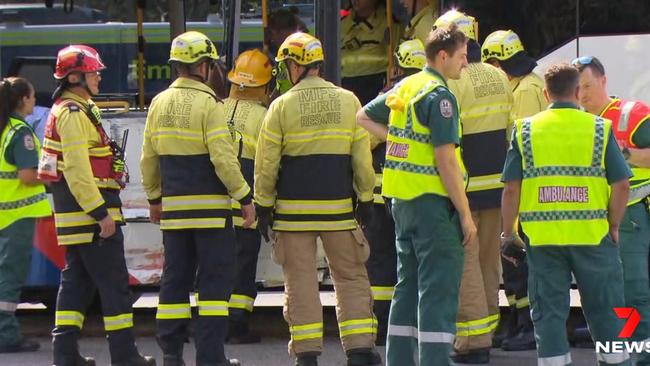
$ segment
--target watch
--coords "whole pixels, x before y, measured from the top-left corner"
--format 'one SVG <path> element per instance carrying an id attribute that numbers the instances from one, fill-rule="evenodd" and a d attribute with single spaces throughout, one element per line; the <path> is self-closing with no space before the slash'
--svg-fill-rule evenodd
<path id="1" fill-rule="evenodd" d="M 622 149 L 622 153 L 626 161 L 629 160 L 630 156 L 631 156 L 630 151 L 627 147 L 625 147 Z"/>

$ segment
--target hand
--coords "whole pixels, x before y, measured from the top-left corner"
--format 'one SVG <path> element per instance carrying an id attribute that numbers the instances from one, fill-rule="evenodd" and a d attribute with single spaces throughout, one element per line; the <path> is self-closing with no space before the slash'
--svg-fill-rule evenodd
<path id="1" fill-rule="evenodd" d="M 258 217 L 257 229 L 265 240 L 270 243 L 269 232 L 269 228 L 272 227 L 272 221 L 273 223 L 272 215 L 273 207 L 266 207 L 255 205 L 257 217 Z"/>
<path id="2" fill-rule="evenodd" d="M 369 201 L 367 202 L 358 202 L 356 209 L 355 215 L 360 227 L 364 228 L 369 225 L 373 218 L 373 209 L 374 201 Z"/>
<path id="3" fill-rule="evenodd" d="M 100 227 L 100 231 L 99 235 L 100 237 L 105 239 L 110 237 L 115 234 L 116 228 L 115 222 L 111 216 L 110 217 L 110 214 L 105 216 L 102 220 L 98 221 L 98 223 Z"/>
<path id="4" fill-rule="evenodd" d="M 254 223 L 256 218 L 256 214 L 255 207 L 253 203 L 249 203 L 249 204 L 241 206 L 242 218 L 243 216 L 244 221 L 242 225 L 244 228 L 248 228 Z"/>
<path id="5" fill-rule="evenodd" d="M 149 209 L 149 216 L 150 222 L 154 223 L 155 224 L 159 224 L 160 222 L 162 211 L 162 204 L 160 203 L 158 204 L 150 204 Z"/>
<path id="6" fill-rule="evenodd" d="M 609 234 L 614 244 L 618 245 L 619 243 L 619 227 L 617 226 L 610 226 L 609 230 Z"/>
<path id="7" fill-rule="evenodd" d="M 506 260 L 512 263 L 516 267 L 518 267 L 519 263 L 525 259 L 526 253 L 524 246 L 523 240 L 515 233 L 506 236 L 503 232 L 501 235 L 501 256 Z"/>
<path id="8" fill-rule="evenodd" d="M 461 226 L 463 233 L 464 237 L 462 245 L 465 246 L 474 241 L 477 235 L 477 229 L 470 215 L 469 216 L 461 220 Z"/>

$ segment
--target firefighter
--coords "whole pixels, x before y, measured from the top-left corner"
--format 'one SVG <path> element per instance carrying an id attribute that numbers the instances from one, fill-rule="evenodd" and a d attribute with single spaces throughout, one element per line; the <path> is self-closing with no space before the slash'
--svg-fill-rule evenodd
<path id="1" fill-rule="evenodd" d="M 481 57 L 483 61 L 500 68 L 507 74 L 514 100 L 511 116 L 511 121 L 531 116 L 544 110 L 548 104 L 543 94 L 543 80 L 532 71 L 537 65 L 536 61 L 527 54 L 517 34 L 510 30 L 499 30 L 488 35 L 481 48 Z M 528 268 L 525 260 L 518 260 L 516 266 L 510 261 L 502 259 L 504 289 L 506 293 L 511 312 L 508 326 L 494 336 L 493 345 L 498 346 L 507 351 L 515 351 L 536 349 L 532 321 L 530 317 L 530 312 L 528 294 Z M 510 140 L 513 123 L 509 123 L 507 136 Z M 520 251 L 520 256 L 526 252 Z"/>
<path id="2" fill-rule="evenodd" d="M 216 46 L 202 33 L 191 31 L 177 36 L 172 42 L 169 60 L 178 71 L 179 75 L 169 88 L 156 96 L 149 107 L 140 164 L 143 186 L 149 200 L 151 221 L 160 224 L 163 235 L 165 261 L 161 283 L 157 316 L 159 345 L 164 354 L 165 366 L 184 365 L 182 353 L 191 315 L 189 293 L 194 287 L 195 275 L 198 279 L 198 316 L 195 333 L 196 364 L 227 366 L 241 364 L 237 360 L 225 358 L 224 345 L 228 322 L 228 303 L 235 278 L 236 242 L 231 214 L 231 198 L 240 202 L 244 227 L 249 227 L 255 219 L 250 189 L 243 176 L 222 104 L 206 84 L 211 66 L 218 58 Z"/>
<path id="3" fill-rule="evenodd" d="M 642 320 L 633 335 L 633 341 L 643 341 L 650 338 L 650 290 L 648 276 L 648 256 L 650 241 L 650 213 L 648 207 L 650 192 L 650 119 L 650 107 L 643 102 L 622 100 L 618 98 L 609 98 L 607 91 L 607 80 L 603 64 L 594 56 L 584 56 L 574 60 L 573 64 L 580 72 L 580 102 L 586 111 L 612 120 L 614 135 L 623 154 L 634 175 L 630 180 L 631 190 L 626 211 L 620 226 L 620 251 L 624 275 L 624 289 L 626 306 L 636 308 Z M 650 365 L 650 356 L 643 351 L 639 356 L 638 365 Z"/>
<path id="4" fill-rule="evenodd" d="M 582 307 L 595 341 L 618 341 L 618 335 L 624 324 L 623 319 L 619 319 L 612 308 L 624 305 L 623 284 L 623 270 L 619 256 L 619 224 L 624 215 L 629 192 L 629 178 L 631 174 L 616 143 L 610 121 L 579 110 L 578 104 L 579 72 L 569 64 L 558 64 L 550 67 L 545 74 L 545 96 L 551 103 L 549 109 L 529 117 L 515 121 L 513 136 L 503 173 L 505 184 L 502 201 L 503 225 L 502 242 L 504 254 L 512 246 L 521 246 L 522 240 L 517 234 L 515 224 L 518 216 L 522 226 L 531 276 L 529 295 L 533 319 L 539 365 L 572 365 L 566 329 L 570 296 L 569 291 L 573 275 L 580 291 Z M 627 351 L 612 353 L 601 351 L 596 355 L 600 365 L 631 365 Z"/>
<path id="5" fill-rule="evenodd" d="M 83 323 L 86 309 L 93 300 L 96 288 L 100 296 L 105 330 L 108 339 L 112 365 L 156 365 L 154 358 L 141 356 L 136 347 L 133 329 L 133 318 L 127 271 L 124 255 L 124 240 L 121 227 L 124 223 L 119 193 L 123 185 L 124 153 L 108 136 L 102 126 L 100 111 L 91 98 L 99 93 L 100 73 L 105 67 L 95 49 L 84 45 L 71 45 L 59 51 L 54 76 L 59 84 L 53 96 L 55 100 L 46 125 L 42 154 L 38 170 L 39 179 L 51 182 L 58 244 L 66 247 L 66 265 L 62 272 L 56 307 L 53 335 L 53 362 L 56 366 L 69 365 L 94 365 L 94 361 L 79 355 L 78 340 Z"/>
<path id="6" fill-rule="evenodd" d="M 225 115 L 238 146 L 242 173 L 249 186 L 253 188 L 254 164 L 255 154 L 259 132 L 268 104 L 268 85 L 271 79 L 271 63 L 268 57 L 258 49 L 246 51 L 239 55 L 235 63 L 234 69 L 228 74 L 228 78 L 231 83 L 230 96 L 224 102 Z M 252 333 L 249 328 L 249 319 L 252 312 L 257 290 L 255 282 L 258 254 L 260 248 L 261 236 L 254 223 L 250 228 L 244 228 L 239 201 L 232 200 L 232 213 L 237 241 L 237 272 L 235 284 L 229 303 L 229 327 L 228 342 L 232 344 L 239 344 L 258 343 L 260 339 L 259 335 Z"/>
<path id="7" fill-rule="evenodd" d="M 388 46 L 387 37 L 388 31 L 385 7 L 377 0 L 352 0 L 352 9 L 341 21 L 341 83 L 342 87 L 354 92 L 362 104 L 369 102 L 381 91 L 385 83 L 385 79 L 388 62 Z"/>
<path id="8" fill-rule="evenodd" d="M 19 352 L 32 352 L 38 350 L 40 346 L 38 342 L 22 336 L 15 312 L 20 299 L 21 288 L 27 276 L 30 264 L 33 237 L 37 218 L 50 216 L 51 210 L 42 182 L 37 179 L 40 144 L 35 132 L 25 121 L 26 116 L 32 113 L 35 103 L 34 87 L 25 78 L 11 77 L 0 80 L 0 253 L 4 253 L 0 257 L 0 353 Z"/>
<path id="9" fill-rule="evenodd" d="M 455 335 L 455 324 L 463 262 L 463 244 L 470 242 L 476 234 L 464 188 L 464 168 L 460 155 L 460 131 L 458 107 L 456 100 L 447 87 L 447 79 L 458 79 L 467 63 L 467 38 L 454 23 L 447 28 L 441 27 L 432 32 L 425 47 L 427 64 L 424 70 L 402 80 L 391 91 L 376 98 L 359 113 L 359 122 L 378 138 L 387 140 L 387 150 L 382 183 L 382 195 L 392 199 L 392 214 L 395 221 L 398 264 L 397 271 L 398 278 L 391 307 L 388 327 L 387 366 L 416 365 L 413 354 L 419 352 L 419 365 L 451 365 L 450 353 Z"/>
<path id="10" fill-rule="evenodd" d="M 385 162 L 386 146 L 386 132 L 378 135 L 370 134 L 370 142 L 375 174 L 374 203 L 372 221 L 363 229 L 370 246 L 370 255 L 366 265 L 372 289 L 374 304 L 374 313 L 378 321 L 377 345 L 385 345 L 388 323 L 388 317 L 396 279 L 396 256 L 394 223 L 389 210 L 381 194 L 382 184 L 382 175 Z M 426 64 L 426 57 L 423 44 L 417 39 L 402 42 L 395 53 L 396 63 L 395 78 L 392 82 L 397 82 L 403 78 L 414 74 L 422 70 Z M 371 132 L 374 124 L 387 125 L 389 120 L 383 118 L 382 114 L 372 114 L 372 108 L 366 112 L 367 105 L 357 113 L 357 123 Z"/>
<path id="11" fill-rule="evenodd" d="M 355 114 L 361 105 L 353 93 L 337 87 L 318 76 L 323 57 L 323 49 L 319 40 L 305 33 L 295 33 L 287 38 L 278 50 L 276 61 L 286 69 L 288 81 L 292 87 L 272 103 L 263 123 L 255 161 L 255 199 L 258 216 L 258 229 L 268 240 L 268 228 L 272 226 L 275 233 L 274 257 L 283 269 L 285 281 L 285 302 L 284 315 L 290 330 L 289 353 L 297 357 L 296 365 L 305 366 L 315 365 L 322 350 L 323 324 L 316 268 L 316 243 L 319 236 L 322 240 L 337 295 L 337 316 L 342 345 L 347 355 L 349 366 L 380 365 L 382 360 L 374 348 L 377 323 L 372 311 L 372 294 L 364 265 L 369 255 L 368 245 L 355 220 L 352 197 L 356 194 L 358 200 L 356 212 L 361 225 L 367 224 L 372 213 L 374 178 L 367 132 L 356 125 Z"/>
<path id="12" fill-rule="evenodd" d="M 296 32 L 308 32 L 308 28 L 298 15 L 299 9 L 295 7 L 284 8 L 279 8 L 270 13 L 268 17 L 268 26 L 265 31 L 265 43 L 269 45 L 269 51 L 271 55 L 276 54 L 279 47 L 288 36 Z"/>
<path id="13" fill-rule="evenodd" d="M 475 364 L 488 363 L 493 333 L 499 323 L 500 313 L 498 296 L 501 274 L 501 264 L 499 235 L 501 231 L 500 209 L 500 198 L 503 185 L 499 180 L 507 149 L 507 132 L 513 100 L 505 73 L 493 66 L 481 62 L 478 40 L 478 23 L 474 18 L 456 10 L 450 10 L 435 21 L 434 28 L 454 23 L 468 38 L 468 67 L 463 70 L 459 80 L 449 80 L 449 88 L 456 97 L 461 110 L 460 119 L 462 128 L 463 160 L 469 175 L 469 182 L 466 190 L 473 218 L 478 230 L 477 239 L 466 248 L 460 294 L 456 336 L 454 347 L 456 354 L 452 357 L 456 362 Z"/>
<path id="14" fill-rule="evenodd" d="M 410 20 L 405 29 L 403 37 L 405 40 L 414 39 L 418 39 L 425 45 L 428 36 L 433 27 L 434 22 L 438 17 L 438 0 L 400 0 L 400 3 L 402 3 L 410 14 Z"/>

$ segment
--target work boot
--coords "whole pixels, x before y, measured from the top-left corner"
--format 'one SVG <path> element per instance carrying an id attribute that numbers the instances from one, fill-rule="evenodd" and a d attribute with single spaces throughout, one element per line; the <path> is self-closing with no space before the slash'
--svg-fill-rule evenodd
<path id="1" fill-rule="evenodd" d="M 112 362 L 110 366 L 156 366 L 156 359 L 151 356 L 144 356 L 137 354 L 127 360 L 119 362 Z"/>
<path id="2" fill-rule="evenodd" d="M 22 338 L 19 342 L 12 344 L 0 345 L 0 353 L 13 353 L 28 352 L 32 352 L 36 351 L 40 348 L 40 344 L 36 341 L 28 338 Z"/>
<path id="3" fill-rule="evenodd" d="M 518 331 L 518 318 L 514 304 L 509 307 L 509 313 L 506 318 L 501 320 L 495 333 L 492 339 L 492 348 L 498 348 L 502 347 L 504 340 L 511 338 L 517 335 Z"/>
<path id="4" fill-rule="evenodd" d="M 77 340 L 79 336 L 78 330 L 72 331 L 68 329 L 57 329 L 53 332 L 54 336 L 52 341 L 53 349 L 53 366 L 95 366 L 96 364 L 93 358 L 80 355 Z"/>
<path id="5" fill-rule="evenodd" d="M 231 321 L 229 323 L 228 334 L 226 340 L 226 344 L 253 344 L 261 342 L 261 337 L 256 333 L 250 330 L 248 320 L 247 318 L 241 320 Z"/>
<path id="6" fill-rule="evenodd" d="M 241 366 L 241 364 L 239 360 L 235 359 L 228 359 L 224 362 L 218 364 L 214 366 Z"/>
<path id="7" fill-rule="evenodd" d="M 78 354 L 77 357 L 73 357 L 68 359 L 64 359 L 59 357 L 52 366 L 96 366 L 95 360 L 90 357 L 84 357 Z"/>
<path id="8" fill-rule="evenodd" d="M 507 351 L 515 351 L 532 350 L 536 349 L 536 343 L 533 329 L 527 328 L 529 327 L 524 327 L 519 331 L 515 337 L 504 339 L 502 346 L 502 350 Z"/>
<path id="9" fill-rule="evenodd" d="M 311 353 L 304 353 L 302 354 L 298 354 L 296 359 L 295 366 L 318 366 L 318 364 L 317 359 L 318 355 Z"/>
<path id="10" fill-rule="evenodd" d="M 466 364 L 485 364 L 489 363 L 490 355 L 490 349 L 478 349 L 465 353 L 455 353 L 450 356 L 453 361 L 457 363 Z"/>
<path id="11" fill-rule="evenodd" d="M 353 349 L 346 352 L 348 359 L 347 366 L 382 366 L 382 360 L 379 354 L 374 349 L 366 348 L 360 348 L 358 349 Z"/>
<path id="12" fill-rule="evenodd" d="M 163 366 L 185 366 L 182 356 L 178 355 L 164 355 L 163 358 Z"/>

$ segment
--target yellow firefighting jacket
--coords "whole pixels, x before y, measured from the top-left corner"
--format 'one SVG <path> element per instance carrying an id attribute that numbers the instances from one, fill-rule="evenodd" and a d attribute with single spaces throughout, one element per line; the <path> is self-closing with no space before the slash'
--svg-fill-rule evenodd
<path id="1" fill-rule="evenodd" d="M 548 105 L 543 93 L 544 84 L 542 79 L 536 74 L 532 72 L 524 76 L 512 78 L 509 82 L 511 90 L 513 94 L 514 102 L 512 112 L 511 122 L 508 126 L 507 136 L 510 140 L 514 122 L 515 120 L 530 117 L 546 109 Z"/>
<path id="2" fill-rule="evenodd" d="M 419 12 L 411 19 L 404 32 L 404 40 L 413 39 L 419 39 L 424 45 L 428 36 L 431 31 L 436 19 L 438 18 L 438 0 L 430 0 L 430 4 Z"/>
<path id="3" fill-rule="evenodd" d="M 371 16 L 364 20 L 359 21 L 355 20 L 354 11 L 341 20 L 341 65 L 342 77 L 353 77 L 385 73 L 388 63 L 388 52 L 386 12 L 384 7 L 380 6 Z"/>
<path id="4" fill-rule="evenodd" d="M 231 211 L 230 197 L 245 204 L 251 201 L 250 189 L 241 173 L 240 165 L 237 159 L 237 151 L 224 114 L 223 103 L 217 101 L 215 94 L 208 86 L 195 80 L 180 77 L 169 88 L 156 96 L 150 107 L 145 128 L 141 159 L 141 170 L 143 187 L 151 204 L 162 200 L 161 230 L 204 228 L 224 228 Z"/>
<path id="5" fill-rule="evenodd" d="M 262 126 L 255 162 L 255 202 L 264 207 L 275 207 L 273 229 L 277 231 L 334 231 L 355 229 L 352 197 L 355 192 L 359 201 L 366 202 L 372 201 L 375 177 L 372 165 L 368 134 L 365 130 L 357 125 L 355 115 L 361 106 L 354 94 L 338 87 L 318 77 L 307 77 L 271 104 Z"/>

